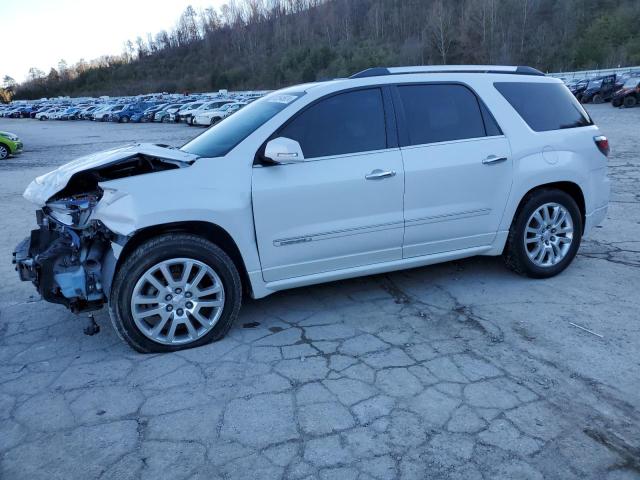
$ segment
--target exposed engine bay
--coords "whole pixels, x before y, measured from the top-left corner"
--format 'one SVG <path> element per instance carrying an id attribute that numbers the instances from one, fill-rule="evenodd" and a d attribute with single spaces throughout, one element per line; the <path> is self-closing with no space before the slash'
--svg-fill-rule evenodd
<path id="1" fill-rule="evenodd" d="M 110 231 L 100 220 L 93 218 L 94 208 L 107 196 L 114 197 L 117 193 L 101 187 L 101 183 L 128 177 L 187 167 L 196 159 L 192 156 L 163 145 L 139 145 L 93 155 L 66 165 L 35 180 L 25 191 L 25 198 L 41 205 L 36 214 L 38 227 L 16 247 L 13 261 L 22 281 L 32 281 L 43 299 L 50 302 L 63 304 L 75 313 L 100 309 L 106 302 L 117 260 L 116 253 L 128 242 L 128 237 Z"/>

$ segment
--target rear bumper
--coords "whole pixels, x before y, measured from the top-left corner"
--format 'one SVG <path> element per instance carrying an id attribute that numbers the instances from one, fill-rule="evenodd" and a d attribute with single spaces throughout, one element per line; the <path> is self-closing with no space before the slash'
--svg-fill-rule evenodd
<path id="1" fill-rule="evenodd" d="M 608 209 L 608 205 L 606 205 L 601 207 L 586 215 L 585 219 L 585 223 L 584 236 L 587 236 L 592 229 L 601 224 L 605 220 Z"/>
<path id="2" fill-rule="evenodd" d="M 585 217 L 584 236 L 586 236 L 591 232 L 593 228 L 601 224 L 605 219 L 609 204 L 611 184 L 607 167 L 591 171 L 589 187 L 587 198 L 587 211 Z"/>

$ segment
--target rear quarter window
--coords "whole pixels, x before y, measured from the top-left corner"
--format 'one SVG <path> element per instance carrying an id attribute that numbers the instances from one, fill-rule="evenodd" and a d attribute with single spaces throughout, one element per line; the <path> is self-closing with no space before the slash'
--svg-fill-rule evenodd
<path id="1" fill-rule="evenodd" d="M 529 126 L 533 130 L 539 132 L 588 126 L 593 124 L 592 120 L 568 89 L 563 84 L 557 83 L 498 82 L 493 85 L 511 105 Z"/>

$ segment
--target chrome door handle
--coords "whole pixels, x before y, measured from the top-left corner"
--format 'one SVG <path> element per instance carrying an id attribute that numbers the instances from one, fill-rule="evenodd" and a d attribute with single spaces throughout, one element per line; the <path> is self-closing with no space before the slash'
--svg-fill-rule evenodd
<path id="1" fill-rule="evenodd" d="M 393 171 L 384 171 L 380 169 L 375 169 L 370 173 L 366 175 L 365 174 L 365 179 L 370 180 L 376 180 L 395 176 L 397 172 Z"/>
<path id="2" fill-rule="evenodd" d="M 489 156 L 482 160 L 482 164 L 489 165 L 503 162 L 507 160 L 507 157 L 503 156 L 489 155 Z"/>

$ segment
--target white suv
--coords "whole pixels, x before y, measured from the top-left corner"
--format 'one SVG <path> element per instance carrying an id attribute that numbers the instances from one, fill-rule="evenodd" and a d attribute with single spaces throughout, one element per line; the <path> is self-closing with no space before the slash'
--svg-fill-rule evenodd
<path id="1" fill-rule="evenodd" d="M 608 206 L 607 141 L 563 83 L 528 67 L 458 66 L 369 69 L 350 78 L 301 85 L 274 92 L 245 107 L 178 149 L 157 145 L 136 145 L 87 156 L 36 179 L 25 191 L 25 197 L 39 205 L 38 228 L 16 248 L 15 260 L 21 279 L 32 281 L 46 300 L 63 304 L 78 313 L 108 305 L 115 329 L 135 349 L 142 352 L 170 351 L 200 345 L 223 337 L 238 314 L 243 292 L 257 299 L 283 289 L 419 266 L 477 255 L 503 255 L 509 268 L 538 279 L 555 275 L 566 268 L 575 256 L 582 237 L 603 220 Z"/>

